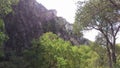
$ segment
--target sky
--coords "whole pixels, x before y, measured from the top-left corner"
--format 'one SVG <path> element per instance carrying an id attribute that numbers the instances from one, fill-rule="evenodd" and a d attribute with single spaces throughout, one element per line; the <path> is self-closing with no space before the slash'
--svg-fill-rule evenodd
<path id="1" fill-rule="evenodd" d="M 69 23 L 74 23 L 75 14 L 77 7 L 76 6 L 76 2 L 80 0 L 36 0 L 43 5 L 48 9 L 55 9 L 57 12 L 57 16 L 58 16 L 65 18 Z M 99 33 L 95 30 L 90 30 L 92 31 L 88 31 L 84 32 L 84 37 L 92 41 L 95 41 L 95 36 Z M 120 43 L 120 34 L 117 36 L 119 37 L 117 41 L 117 43 Z"/>
<path id="2" fill-rule="evenodd" d="M 60 16 L 65 18 L 68 22 L 73 23 L 74 22 L 74 18 L 76 10 L 76 6 L 75 3 L 79 0 L 37 0 L 38 2 L 42 4 L 48 9 L 56 9 L 57 11 L 57 16 Z"/>

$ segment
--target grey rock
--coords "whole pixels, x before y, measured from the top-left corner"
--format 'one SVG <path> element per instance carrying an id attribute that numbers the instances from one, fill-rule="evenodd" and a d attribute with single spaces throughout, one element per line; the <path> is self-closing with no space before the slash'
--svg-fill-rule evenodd
<path id="1" fill-rule="evenodd" d="M 9 37 L 9 38 L 5 44 L 5 49 L 6 53 L 10 53 L 10 51 L 13 51 L 17 53 L 15 54 L 20 54 L 22 50 L 25 50 L 23 49 L 28 48 L 32 46 L 32 43 L 31 43 L 33 39 L 37 39 L 44 33 L 48 32 L 52 32 L 58 35 L 62 38 L 66 40 L 72 41 L 71 42 L 72 44 L 77 45 L 81 44 L 81 40 L 78 38 L 80 37 L 78 37 L 73 34 L 72 33 L 72 28 L 73 30 L 72 24 L 69 24 L 65 19 L 61 17 L 57 17 L 56 14 L 57 14 L 56 10 L 50 10 L 46 9 L 43 5 L 36 2 L 36 0 L 20 0 L 20 2 L 16 5 L 11 6 L 13 7 L 13 12 L 8 14 L 4 19 L 5 25 L 6 33 Z"/>

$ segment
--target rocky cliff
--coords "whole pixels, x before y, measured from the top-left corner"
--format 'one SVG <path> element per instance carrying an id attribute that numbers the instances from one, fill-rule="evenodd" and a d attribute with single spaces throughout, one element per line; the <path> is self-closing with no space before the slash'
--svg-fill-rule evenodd
<path id="1" fill-rule="evenodd" d="M 9 37 L 8 41 L 5 44 L 5 51 L 17 50 L 14 52 L 20 52 L 25 48 L 29 48 L 31 45 L 31 41 L 34 39 L 36 39 L 40 37 L 43 33 L 51 31 L 51 32 L 55 33 L 61 37 L 62 38 L 66 40 L 70 40 L 72 43 L 77 45 L 83 43 L 87 43 L 85 38 L 83 42 L 83 38 L 81 43 L 80 39 L 81 41 L 81 38 L 78 37 L 72 34 L 72 25 L 68 23 L 65 19 L 61 17 L 57 17 L 56 14 L 57 12 L 54 10 L 50 10 L 46 9 L 43 5 L 36 2 L 36 0 L 20 0 L 18 4 L 16 5 L 11 6 L 13 7 L 13 12 L 8 14 L 5 18 L 4 20 L 5 24 L 6 33 Z"/>

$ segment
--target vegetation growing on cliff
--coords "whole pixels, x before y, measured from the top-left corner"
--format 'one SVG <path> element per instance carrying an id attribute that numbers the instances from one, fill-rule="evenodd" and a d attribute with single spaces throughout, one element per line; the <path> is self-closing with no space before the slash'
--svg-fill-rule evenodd
<path id="1" fill-rule="evenodd" d="M 72 30 L 72 25 L 67 23 L 63 18 L 60 18 L 54 15 L 46 13 L 46 14 L 39 12 L 42 11 L 47 12 L 47 9 L 40 4 L 36 3 L 36 1 L 34 0 L 19 0 L 22 2 L 18 3 L 18 2 L 18 0 L 5 0 L 0 0 L 0 68 L 120 68 L 120 44 L 116 44 L 116 40 L 117 32 L 118 34 L 120 28 L 119 19 L 120 15 L 119 11 L 119 7 L 120 1 L 116 0 L 89 0 L 85 2 L 78 2 L 78 10 L 77 10 L 75 22 L 74 27 L 74 31 L 77 31 L 75 32 L 71 32 Z M 72 44 L 78 40 L 81 42 L 84 39 L 80 40 L 79 38 L 80 38 L 82 33 L 79 33 L 83 30 L 93 29 L 93 28 L 100 31 L 99 35 L 97 37 L 95 42 L 93 42 L 89 41 L 89 44 L 83 45 L 78 43 L 79 45 Z M 65 24 L 66 24 L 71 27 L 68 31 L 68 35 L 65 28 Z M 50 18 L 44 16 L 48 15 L 47 14 L 53 17 Z M 26 13 L 31 12 L 31 15 Z M 42 14 L 39 15 L 35 13 L 40 13 Z M 21 7 L 25 9 L 23 11 L 21 8 Z M 34 10 L 38 10 L 39 7 L 39 11 L 34 11 Z M 15 7 L 17 4 L 20 4 L 19 5 Z M 32 7 L 34 9 L 29 9 Z M 30 3 L 25 3 L 25 2 L 29 2 Z M 24 3 L 23 6 L 21 3 Z M 73 34 L 73 33 L 77 33 L 78 34 Z M 8 42 L 6 45 L 6 41 Z M 41 17 L 42 15 L 43 14 L 43 17 Z M 25 18 L 26 20 L 22 19 Z M 14 18 L 9 18 L 12 17 Z M 17 20 L 12 20 L 15 19 Z M 11 29 L 13 30 L 8 30 Z M 47 32 L 50 31 L 52 32 Z"/>

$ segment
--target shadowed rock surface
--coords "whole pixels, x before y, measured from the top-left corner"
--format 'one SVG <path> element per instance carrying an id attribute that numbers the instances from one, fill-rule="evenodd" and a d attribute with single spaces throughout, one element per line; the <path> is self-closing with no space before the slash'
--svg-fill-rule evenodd
<path id="1" fill-rule="evenodd" d="M 4 20 L 5 24 L 6 33 L 9 37 L 8 41 L 5 44 L 5 49 L 6 53 L 10 53 L 10 51 L 13 51 L 20 54 L 21 51 L 25 48 L 29 48 L 31 46 L 31 42 L 33 39 L 37 39 L 38 38 L 44 33 L 48 32 L 52 32 L 58 35 L 62 38 L 66 40 L 68 40 L 72 42 L 72 44 L 78 45 L 79 44 L 86 44 L 84 43 L 88 44 L 88 40 L 87 40 L 83 38 L 83 39 L 87 41 L 81 41 L 81 38 L 78 37 L 73 34 L 72 33 L 72 29 L 73 29 L 71 24 L 68 23 L 65 19 L 61 17 L 57 17 L 56 14 L 57 14 L 56 10 L 49 10 L 47 9 L 42 5 L 36 2 L 36 0 L 20 0 L 20 2 L 16 5 L 12 6 L 13 8 L 13 12 L 7 15 Z M 17 51 L 14 51 L 15 50 Z"/>

